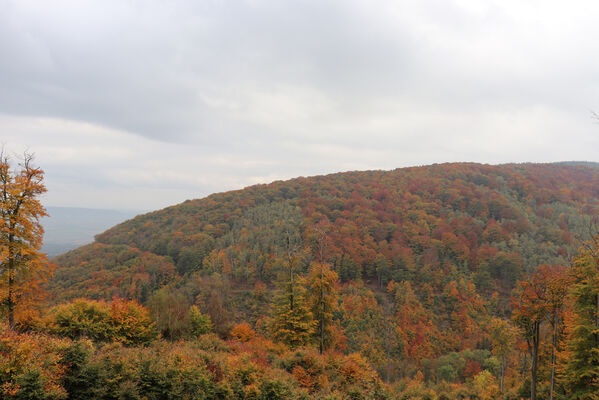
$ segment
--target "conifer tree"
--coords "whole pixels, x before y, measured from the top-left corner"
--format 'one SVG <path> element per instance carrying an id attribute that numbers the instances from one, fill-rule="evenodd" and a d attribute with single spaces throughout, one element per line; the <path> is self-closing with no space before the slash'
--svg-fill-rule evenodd
<path id="1" fill-rule="evenodd" d="M 293 281 L 286 282 L 283 292 L 279 295 L 275 306 L 273 328 L 273 337 L 277 340 L 284 343 L 293 348 L 306 345 L 311 341 L 315 331 L 315 322 L 306 300 L 305 281 L 297 276 Z"/>
<path id="2" fill-rule="evenodd" d="M 574 261 L 572 271 L 574 281 L 571 293 L 574 302 L 573 309 L 573 320 L 568 329 L 568 339 L 567 343 L 568 361 L 565 370 L 564 379 L 569 399 L 584 399 L 595 400 L 599 399 L 599 248 L 597 240 L 581 252 Z"/>
<path id="3" fill-rule="evenodd" d="M 47 277 L 45 273 L 49 271 L 46 256 L 39 251 L 42 245 L 43 231 L 39 219 L 47 214 L 38 197 L 46 191 L 43 181 L 43 172 L 40 168 L 33 166 L 33 154 L 25 153 L 23 159 L 13 168 L 12 162 L 3 149 L 0 149 L 0 294 L 3 307 L 8 317 L 8 322 L 11 329 L 15 327 L 15 316 L 18 306 L 24 305 L 29 297 L 36 293 L 39 281 Z"/>
<path id="4" fill-rule="evenodd" d="M 331 270 L 329 265 L 324 263 L 313 263 L 308 274 L 308 280 L 309 292 L 308 296 L 310 307 L 316 323 L 316 336 L 320 353 L 322 354 L 324 350 L 330 346 L 331 340 L 331 334 L 330 329 L 333 322 L 333 313 L 337 308 L 337 298 L 336 283 L 338 279 L 337 273 Z"/>

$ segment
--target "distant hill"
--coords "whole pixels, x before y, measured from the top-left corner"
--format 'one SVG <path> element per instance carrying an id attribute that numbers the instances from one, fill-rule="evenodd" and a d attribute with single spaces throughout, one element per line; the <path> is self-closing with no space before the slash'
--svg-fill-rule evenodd
<path id="1" fill-rule="evenodd" d="M 41 220 L 45 230 L 43 252 L 47 253 L 50 257 L 53 257 L 86 244 L 93 242 L 95 235 L 118 223 L 133 217 L 140 212 L 128 211 L 97 209 L 66 207 L 46 207 L 50 216 Z"/>
<path id="2" fill-rule="evenodd" d="M 562 164 L 574 166 L 585 166 L 595 168 L 599 168 L 599 163 L 597 162 L 583 161 L 564 161 L 562 162 L 557 162 L 554 164 Z"/>
<path id="3" fill-rule="evenodd" d="M 568 265 L 572 256 L 598 225 L 594 222 L 599 214 L 599 168 L 571 163 L 490 165 L 455 163 L 381 171 L 359 171 L 280 181 L 212 195 L 139 216 L 119 224 L 96 236 L 96 241 L 55 258 L 59 266 L 49 287 L 57 302 L 74 297 L 109 298 L 116 296 L 137 299 L 146 304 L 159 304 L 158 298 L 171 303 L 197 304 L 203 311 L 210 313 L 218 332 L 226 332 L 231 321 L 248 321 L 257 329 L 266 329 L 274 296 L 284 278 L 289 248 L 301 256 L 297 271 L 302 275 L 315 259 L 330 263 L 341 279 L 339 307 L 334 316 L 347 340 L 348 351 L 359 351 L 382 371 L 386 369 L 383 354 L 391 352 L 386 336 L 392 331 L 397 370 L 414 372 L 423 361 L 452 352 L 489 348 L 484 328 L 491 316 L 508 316 L 511 311 L 509 296 L 514 286 L 539 264 Z M 393 331 L 384 330 L 392 322 Z"/>

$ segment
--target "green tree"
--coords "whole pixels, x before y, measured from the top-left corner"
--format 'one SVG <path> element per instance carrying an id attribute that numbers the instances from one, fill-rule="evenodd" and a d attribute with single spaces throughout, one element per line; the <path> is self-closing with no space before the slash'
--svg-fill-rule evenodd
<path id="1" fill-rule="evenodd" d="M 507 358 L 513 350 L 516 335 L 515 328 L 507 321 L 500 318 L 493 318 L 488 328 L 492 346 L 493 353 L 499 357 L 501 361 L 500 384 L 500 392 L 503 393 L 504 387 L 504 379 L 507 366 Z"/>
<path id="2" fill-rule="evenodd" d="M 164 338 L 175 340 L 180 338 L 184 335 L 186 328 L 186 318 L 189 307 L 188 299 L 183 294 L 176 290 L 165 287 L 155 292 L 148 301 L 147 305 L 151 312 L 153 318 L 156 322 L 157 328 Z"/>
<path id="3" fill-rule="evenodd" d="M 583 250 L 574 261 L 572 271 L 574 281 L 571 293 L 574 302 L 573 315 L 573 320 L 568 330 L 569 331 L 567 344 L 568 360 L 565 371 L 565 382 L 570 399 L 584 399 L 595 400 L 599 399 L 599 251 L 597 240 Z"/>
<path id="4" fill-rule="evenodd" d="M 213 326 L 209 315 L 201 313 L 198 308 L 194 304 L 189 309 L 187 317 L 189 326 L 190 335 L 193 337 L 198 337 L 204 334 L 209 333 L 213 330 Z"/>

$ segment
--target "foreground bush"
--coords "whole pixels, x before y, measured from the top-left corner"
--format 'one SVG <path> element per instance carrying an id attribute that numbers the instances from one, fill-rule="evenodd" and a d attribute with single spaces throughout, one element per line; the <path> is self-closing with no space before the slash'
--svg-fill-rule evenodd
<path id="1" fill-rule="evenodd" d="M 129 345 L 146 344 L 157 338 L 157 332 L 147 309 L 136 302 L 119 299 L 115 299 L 110 303 L 81 299 L 72 302 L 59 305 L 50 310 L 48 319 L 42 329 L 55 334 L 73 339 L 84 338 L 102 342 L 115 341 Z"/>
<path id="2" fill-rule="evenodd" d="M 61 384 L 60 379 L 62 372 L 61 358 L 60 354 L 63 348 L 69 345 L 70 341 L 37 334 L 18 334 L 9 330 L 7 326 L 0 324 L 0 399 L 36 399 L 43 400 L 66 399 L 68 394 Z"/>
<path id="3" fill-rule="evenodd" d="M 321 398 L 326 399 L 385 399 L 384 386 L 368 364 L 360 356 L 336 354 L 319 355 L 315 349 L 291 349 L 258 336 L 245 341 L 235 340 L 226 342 L 211 333 L 190 341 L 172 342 L 157 339 L 149 345 L 139 346 L 124 345 L 125 341 L 106 343 L 83 339 L 58 338 L 44 334 L 20 334 L 5 332 L 0 334 L 0 398 L 5 399 L 79 400 L 88 399 L 187 399 L 276 400 Z M 93 316 L 99 308 L 93 308 Z"/>

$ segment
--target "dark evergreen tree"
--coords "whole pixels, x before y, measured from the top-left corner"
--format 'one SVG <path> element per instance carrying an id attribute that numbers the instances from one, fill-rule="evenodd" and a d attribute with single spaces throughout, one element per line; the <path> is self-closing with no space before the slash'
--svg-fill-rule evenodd
<path id="1" fill-rule="evenodd" d="M 572 269 L 574 280 L 571 292 L 574 300 L 573 319 L 569 332 L 567 345 L 568 355 L 568 361 L 565 372 L 565 381 L 569 399 L 599 400 L 599 261 L 599 250 L 596 241 L 590 245 L 575 259 Z"/>

